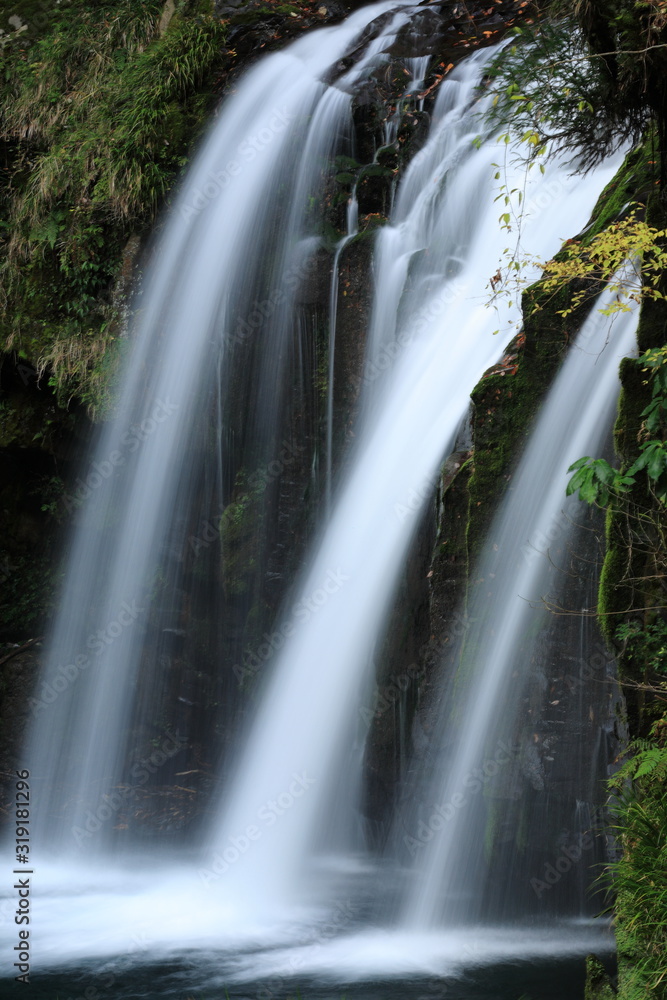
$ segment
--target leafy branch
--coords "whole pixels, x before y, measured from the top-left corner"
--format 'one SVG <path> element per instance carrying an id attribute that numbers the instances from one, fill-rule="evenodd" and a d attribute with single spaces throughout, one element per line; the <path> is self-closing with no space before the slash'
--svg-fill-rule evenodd
<path id="1" fill-rule="evenodd" d="M 558 311 L 560 315 L 567 316 L 579 307 L 588 296 L 599 293 L 603 287 L 608 287 L 615 297 L 609 306 L 600 311 L 607 316 L 620 311 L 629 311 L 628 301 L 639 302 L 643 299 L 664 300 L 666 295 L 659 288 L 667 263 L 667 250 L 662 246 L 667 236 L 667 230 L 659 230 L 638 218 L 637 208 L 633 208 L 629 213 L 606 228 L 587 242 L 581 239 L 568 241 L 559 255 L 544 265 L 541 288 L 551 296 L 573 281 L 585 281 L 585 287 L 574 293 L 570 306 Z M 626 266 L 626 261 L 641 260 L 641 268 Z"/>
<path id="2" fill-rule="evenodd" d="M 641 414 L 639 455 L 624 473 L 614 468 L 605 459 L 594 459 L 588 456 L 581 458 L 571 465 L 568 471 L 573 473 L 566 490 L 568 496 L 578 492 L 580 499 L 586 502 L 607 506 L 613 496 L 619 497 L 629 492 L 636 483 L 638 473 L 645 471 L 651 491 L 662 507 L 667 506 L 667 414 L 667 346 L 647 350 L 638 360 L 643 372 L 648 373 L 652 388 L 652 398 Z"/>
<path id="3" fill-rule="evenodd" d="M 520 247 L 520 215 L 511 209 L 500 216 L 502 227 L 510 231 L 512 217 L 519 227 L 519 234 L 515 247 L 505 249 L 506 264 L 501 266 L 490 281 L 491 294 L 490 303 L 502 296 L 514 301 L 531 283 L 521 274 L 527 268 L 540 271 L 542 276 L 535 287 L 543 294 L 534 298 L 529 316 L 541 311 L 566 287 L 578 283 L 566 306 L 555 310 L 556 315 L 567 317 L 588 301 L 595 298 L 606 288 L 612 293 L 613 298 L 600 312 L 606 315 L 630 311 L 630 303 L 645 300 L 665 300 L 666 296 L 660 287 L 667 267 L 667 230 L 654 228 L 637 215 L 644 207 L 639 205 L 630 210 L 624 218 L 616 221 L 587 241 L 584 237 L 567 241 L 557 256 L 547 262 L 522 253 Z M 508 192 L 504 185 L 498 198 L 503 197 L 508 208 L 516 189 Z M 518 190 L 520 204 L 524 194 Z M 641 265 L 629 263 L 641 261 Z M 501 175 L 497 169 L 496 179 Z"/>

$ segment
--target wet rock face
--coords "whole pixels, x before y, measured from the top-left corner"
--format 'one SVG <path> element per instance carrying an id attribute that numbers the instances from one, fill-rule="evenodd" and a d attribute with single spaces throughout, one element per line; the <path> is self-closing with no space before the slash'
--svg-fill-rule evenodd
<path id="1" fill-rule="evenodd" d="M 22 642 L 44 631 L 51 609 L 56 578 L 54 562 L 57 550 L 56 529 L 78 507 L 74 498 L 79 455 L 89 440 L 91 425 L 80 409 L 73 405 L 70 413 L 60 409 L 46 382 L 46 376 L 41 379 L 33 365 L 13 354 L 0 356 L 0 641 Z"/>
<path id="2" fill-rule="evenodd" d="M 369 839 L 376 847 L 381 848 L 391 828 L 391 820 L 404 783 L 407 778 L 406 769 L 411 751 L 408 733 L 420 696 L 420 686 L 425 680 L 424 662 L 429 643 L 429 579 L 426 570 L 433 549 L 434 537 L 433 505 L 427 503 L 390 613 L 384 641 L 377 657 L 377 689 L 371 702 L 362 708 L 362 719 L 369 727 L 365 756 L 365 783 L 362 809 L 367 820 Z M 405 516 L 419 517 L 414 511 Z"/>
<path id="3" fill-rule="evenodd" d="M 421 6 L 387 51 L 389 73 L 405 74 L 405 68 L 396 70 L 396 61 L 427 56 L 432 57 L 432 65 L 423 89 L 432 93 L 446 73 L 473 49 L 497 43 L 517 21 L 529 21 L 536 16 L 539 4 L 522 0 L 490 0 L 486 3 L 449 1 Z M 287 42 L 302 34 L 322 26 L 343 20 L 354 10 L 368 4 L 354 0 L 319 0 L 288 2 L 281 0 L 215 0 L 214 9 L 217 16 L 228 23 L 227 37 L 231 66 L 221 79 L 225 86 L 252 62 L 263 54 L 285 46 Z M 341 74 L 352 65 L 375 32 L 391 15 L 383 14 L 364 31 L 357 47 L 339 66 Z M 358 95 L 359 106 L 372 98 L 372 86 L 366 89 L 366 96 Z"/>
<path id="4" fill-rule="evenodd" d="M 9 801 L 14 798 L 14 784 L 15 770 L 26 767 L 20 756 L 26 733 L 33 719 L 29 706 L 28 697 L 34 690 L 42 660 L 42 644 L 34 641 L 22 643 L 0 643 L 0 730 L 2 737 L 0 744 L 0 814 L 4 817 L 10 816 Z"/>
<path id="5" fill-rule="evenodd" d="M 279 2 L 281 0 L 216 0 L 215 13 L 228 23 L 227 43 L 238 58 L 236 71 L 246 67 L 256 58 L 267 52 L 284 47 L 286 42 L 301 34 L 327 24 L 343 20 L 350 11 L 338 0 L 304 3 Z"/>
<path id="6" fill-rule="evenodd" d="M 365 352 L 365 336 L 372 306 L 372 283 L 370 279 L 373 245 L 371 233 L 354 240 L 345 248 L 339 261 L 337 327 L 335 348 L 334 411 L 334 438 L 341 454 L 350 442 L 357 410 Z"/>
<path id="7" fill-rule="evenodd" d="M 610 976 L 603 964 L 595 955 L 588 955 L 586 959 L 586 973 L 585 1000 L 614 1000 L 617 994 L 615 989 L 613 988 Z"/>

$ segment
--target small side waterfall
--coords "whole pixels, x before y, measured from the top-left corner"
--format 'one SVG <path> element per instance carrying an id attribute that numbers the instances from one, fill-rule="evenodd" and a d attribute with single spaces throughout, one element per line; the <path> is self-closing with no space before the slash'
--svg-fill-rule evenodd
<path id="1" fill-rule="evenodd" d="M 476 581 L 466 612 L 475 632 L 461 643 L 458 686 L 442 695 L 441 723 L 453 748 L 433 774 L 425 798 L 430 805 L 411 818 L 413 855 L 417 857 L 417 877 L 407 903 L 405 920 L 420 927 L 514 917 L 513 865 L 520 867 L 521 842 L 531 821 L 539 824 L 548 844 L 555 843 L 563 821 L 557 802 L 549 801 L 549 778 L 587 757 L 595 759 L 594 747 L 604 720 L 593 719 L 587 748 L 578 731 L 586 722 L 590 706 L 578 704 L 583 688 L 577 644 L 549 659 L 545 638 L 553 622 L 539 603 L 548 596 L 556 607 L 567 608 L 565 585 L 592 529 L 580 526 L 586 507 L 574 498 L 564 501 L 568 467 L 582 455 L 601 453 L 615 412 L 619 360 L 634 351 L 638 309 L 607 317 L 600 311 L 609 307 L 614 294 L 604 292 L 574 342 L 540 415 L 502 506 L 490 530 L 483 555 L 471 578 Z M 510 828 L 510 850 L 499 859 L 490 844 L 501 822 Z M 580 795 L 599 798 L 602 790 L 593 787 L 607 776 L 597 768 L 580 783 Z M 495 864 L 493 901 L 485 890 L 491 856 Z M 540 882 L 541 868 L 523 873 L 523 885 Z M 596 682 L 609 685 L 608 677 L 598 666 Z M 494 804 L 505 810 L 502 820 L 492 814 Z M 542 792 L 533 803 L 525 787 Z M 571 613 L 593 614 L 590 610 L 576 606 Z M 549 896 L 536 909 L 544 916 Z M 519 911 L 526 914 L 526 893 Z M 551 767 L 560 754 L 567 758 Z"/>
<path id="2" fill-rule="evenodd" d="M 346 235 L 339 241 L 334 252 L 329 299 L 329 357 L 326 420 L 327 424 L 326 439 L 326 497 L 328 512 L 330 512 L 333 474 L 333 436 L 334 412 L 335 357 L 337 313 L 339 288 L 339 264 L 341 255 L 345 248 L 358 232 L 358 206 L 356 196 L 356 189 L 353 189 L 346 209 Z"/>

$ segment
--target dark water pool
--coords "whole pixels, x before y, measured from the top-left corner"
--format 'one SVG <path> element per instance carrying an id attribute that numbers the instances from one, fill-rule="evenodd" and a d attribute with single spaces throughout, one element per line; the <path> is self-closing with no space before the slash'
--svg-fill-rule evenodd
<path id="1" fill-rule="evenodd" d="M 31 1000 L 289 1000 L 439 1000 L 584 1000 L 585 961 L 583 957 L 535 962 L 512 961 L 466 972 L 456 977 L 432 977 L 369 982 L 325 983 L 312 978 L 283 976 L 242 983 L 224 983 L 209 956 L 206 960 L 194 954 L 159 964 L 149 964 L 124 970 L 122 962 L 110 962 L 82 967 L 32 973 L 29 986 L 6 979 L 0 980 L 0 995 L 4 998 L 22 997 Z M 613 956 L 608 954 L 602 958 L 613 973 Z"/>

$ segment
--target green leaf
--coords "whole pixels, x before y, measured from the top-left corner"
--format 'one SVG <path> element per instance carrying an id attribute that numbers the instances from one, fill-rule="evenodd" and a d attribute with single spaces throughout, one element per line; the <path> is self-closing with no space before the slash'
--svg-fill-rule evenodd
<path id="1" fill-rule="evenodd" d="M 657 481 L 660 477 L 667 467 L 667 452 L 664 446 L 661 442 L 651 449 L 650 456 L 647 465 L 647 473 L 652 480 Z"/>
<path id="2" fill-rule="evenodd" d="M 638 766 L 633 777 L 637 779 L 653 773 L 660 767 L 667 767 L 667 750 L 659 748 L 654 748 L 638 754 L 634 761 Z"/>

